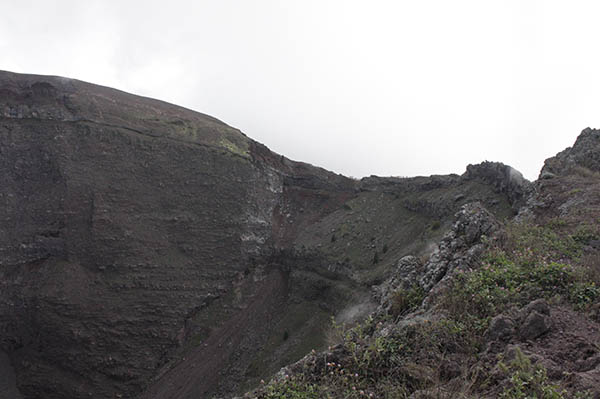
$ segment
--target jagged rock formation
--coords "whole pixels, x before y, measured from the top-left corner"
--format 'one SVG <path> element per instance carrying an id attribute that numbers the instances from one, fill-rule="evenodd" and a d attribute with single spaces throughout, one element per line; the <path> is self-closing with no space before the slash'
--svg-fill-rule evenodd
<path id="1" fill-rule="evenodd" d="M 600 130 L 587 128 L 582 131 L 574 145 L 557 154 L 557 155 L 546 160 L 540 174 L 541 179 L 551 178 L 557 175 L 564 175 L 574 171 L 575 168 L 584 168 L 594 172 L 600 172 Z"/>
<path id="2" fill-rule="evenodd" d="M 475 266 L 487 243 L 492 243 L 502 238 L 503 233 L 500 224 L 493 215 L 477 202 L 465 204 L 455 216 L 456 220 L 452 227 L 444 236 L 425 262 L 421 264 L 417 258 L 411 255 L 406 256 L 397 261 L 390 278 L 381 284 L 373 288 L 373 295 L 379 306 L 379 312 L 389 311 L 390 306 L 395 292 L 400 289 L 408 289 L 418 285 L 432 297 L 440 291 L 447 288 L 447 282 L 458 272 L 464 272 Z"/>
<path id="3" fill-rule="evenodd" d="M 0 287 L 0 350 L 7 353 L 24 398 L 142 397 L 185 398 L 238 394 L 324 343 L 324 327 L 332 315 L 352 319 L 373 310 L 399 285 L 418 283 L 427 289 L 443 285 L 444 278 L 460 265 L 469 265 L 481 251 L 482 235 L 493 237 L 498 229 L 493 217 L 511 217 L 530 198 L 543 192 L 507 165 L 489 162 L 469 166 L 463 175 L 399 178 L 371 177 L 355 181 L 306 164 L 289 160 L 214 118 L 165 103 L 69 79 L 0 72 Z M 370 295 L 373 286 L 381 287 L 375 302 Z"/>
<path id="4" fill-rule="evenodd" d="M 517 217 L 521 220 L 536 220 L 543 222 L 559 217 L 566 223 L 573 226 L 595 220 L 600 209 L 599 192 L 597 184 L 600 168 L 598 161 L 600 150 L 600 130 L 586 128 L 579 135 L 573 146 L 546 160 L 538 181 L 534 183 L 534 188 Z"/>
<path id="5" fill-rule="evenodd" d="M 531 193 L 533 188 L 531 183 L 524 178 L 520 172 L 509 166 L 498 162 L 483 162 L 482 164 L 476 165 L 468 165 L 465 174 L 461 177 L 466 180 L 478 179 L 488 184 L 492 185 L 497 192 L 506 194 L 514 211 L 517 212 L 527 199 Z"/>
<path id="6" fill-rule="evenodd" d="M 432 254 L 424 268 L 422 276 L 419 282 L 428 292 L 437 284 L 448 278 L 457 270 L 465 271 L 474 266 L 485 247 L 484 239 L 497 240 L 500 236 L 500 224 L 489 212 L 478 203 L 471 203 L 464 206 L 456 216 L 457 220 L 451 230 L 440 243 L 438 250 Z"/>

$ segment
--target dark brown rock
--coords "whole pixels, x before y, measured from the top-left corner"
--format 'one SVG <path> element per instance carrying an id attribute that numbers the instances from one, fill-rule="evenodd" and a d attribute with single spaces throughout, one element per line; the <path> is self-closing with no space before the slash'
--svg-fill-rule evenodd
<path id="1" fill-rule="evenodd" d="M 550 316 L 550 308 L 546 300 L 542 299 L 538 299 L 531 302 L 522 309 L 520 313 L 523 319 L 527 317 L 533 310 L 543 315 Z"/>
<path id="2" fill-rule="evenodd" d="M 519 329 L 519 333 L 522 340 L 531 340 L 537 338 L 550 331 L 551 327 L 551 322 L 550 318 L 540 313 L 533 309 L 527 316 L 523 322 Z"/>
<path id="3" fill-rule="evenodd" d="M 486 333 L 486 337 L 490 340 L 495 340 L 508 341 L 514 335 L 515 331 L 515 324 L 513 320 L 506 316 L 502 315 L 498 315 L 491 320 L 490 324 Z"/>

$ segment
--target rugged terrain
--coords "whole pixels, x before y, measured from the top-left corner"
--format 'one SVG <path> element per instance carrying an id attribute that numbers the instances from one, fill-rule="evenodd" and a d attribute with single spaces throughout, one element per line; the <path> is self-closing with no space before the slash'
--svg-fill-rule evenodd
<path id="1" fill-rule="evenodd" d="M 574 267 L 588 267 L 595 254 L 598 169 L 598 131 L 584 130 L 574 147 L 547 161 L 539 181 L 531 184 L 509 166 L 491 162 L 468 166 L 464 174 L 411 178 L 375 177 L 353 180 L 277 154 L 216 119 L 177 106 L 70 79 L 0 72 L 0 382 L 0 397 L 48 398 L 119 397 L 162 398 L 230 397 L 254 388 L 285 366 L 333 343 L 331 318 L 351 325 L 359 320 L 378 320 L 363 339 L 371 339 L 384 329 L 394 336 L 416 320 L 436 321 L 442 308 L 451 313 L 447 295 L 459 270 L 478 269 L 490 251 L 500 251 L 516 237 L 513 218 L 528 226 L 550 225 L 569 238 L 585 220 L 590 231 L 577 250 L 558 259 Z M 597 338 L 595 321 L 586 315 L 590 304 L 576 310 L 558 299 L 540 314 L 558 314 L 548 339 L 530 350 L 549 360 L 555 352 L 543 354 L 577 325 L 590 334 L 568 340 L 574 344 Z M 303 375 L 296 367 L 295 376 L 305 389 L 327 389 L 318 367 Z M 503 306 L 500 313 L 512 326 L 524 322 Z M 335 352 L 340 362 L 347 358 L 348 339 Z M 254 396 L 277 394 L 277 381 Z M 504 346 L 514 345 L 519 334 L 509 331 Z M 456 362 L 469 363 L 473 353 L 462 353 Z M 487 329 L 495 314 L 480 315 Z M 405 306 L 401 290 L 415 292 Z M 315 352 L 295 365 L 305 365 L 320 352 Z"/>
<path id="2" fill-rule="evenodd" d="M 526 187 L 526 202 L 519 202 L 519 212 L 515 218 L 500 219 L 479 202 L 468 203 L 458 212 L 454 223 L 431 255 L 420 259 L 408 256 L 399 259 L 390 277 L 373 288 L 373 297 L 380 305 L 365 320 L 354 326 L 333 325 L 337 336 L 326 351 L 310 353 L 300 361 L 282 369 L 271 382 L 245 396 L 255 398 L 511 398 L 600 398 L 600 230 L 599 226 L 600 152 L 600 131 L 586 128 L 573 146 L 546 161 L 538 181 Z"/>

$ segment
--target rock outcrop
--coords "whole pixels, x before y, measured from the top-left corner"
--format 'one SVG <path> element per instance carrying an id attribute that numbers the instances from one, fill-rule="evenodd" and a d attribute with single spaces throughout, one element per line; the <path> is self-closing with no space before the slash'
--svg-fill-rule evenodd
<path id="1" fill-rule="evenodd" d="M 478 203 L 472 203 L 464 206 L 456 215 L 456 221 L 453 227 L 441 241 L 438 249 L 431 256 L 424 267 L 424 272 L 420 280 L 421 286 L 428 291 L 441 282 L 448 279 L 457 271 L 465 271 L 475 266 L 486 245 L 486 241 L 492 242 L 501 238 L 502 231 L 499 223 L 493 215 Z"/>
<path id="2" fill-rule="evenodd" d="M 497 192 L 506 194 L 516 214 L 524 204 L 533 191 L 533 186 L 520 172 L 509 166 L 498 162 L 486 162 L 480 164 L 467 166 L 467 171 L 460 177 L 465 180 L 480 180 L 492 186 Z"/>
<path id="3" fill-rule="evenodd" d="M 540 174 L 540 179 L 547 179 L 555 176 L 568 174 L 574 172 L 576 168 L 583 168 L 585 174 L 585 169 L 591 172 L 600 172 L 600 130 L 592 129 L 588 127 L 581 132 L 574 145 L 557 154 L 557 155 L 546 160 Z"/>

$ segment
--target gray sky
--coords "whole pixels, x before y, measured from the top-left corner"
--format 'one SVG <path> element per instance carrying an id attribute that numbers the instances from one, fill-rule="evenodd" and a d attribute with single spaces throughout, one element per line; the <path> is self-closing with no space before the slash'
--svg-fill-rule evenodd
<path id="1" fill-rule="evenodd" d="M 490 160 L 508 163 L 530 179 L 536 178 L 544 159 L 571 145 L 583 127 L 600 127 L 600 1 L 508 0 L 456 0 L 372 1 L 333 0 L 95 1 L 91 0 L 59 1 L 0 0 L 0 68 L 17 72 L 62 75 L 169 101 L 216 117 L 292 159 L 306 161 L 346 175 L 360 177 L 371 174 L 406 176 L 464 172 L 466 164 Z"/>

